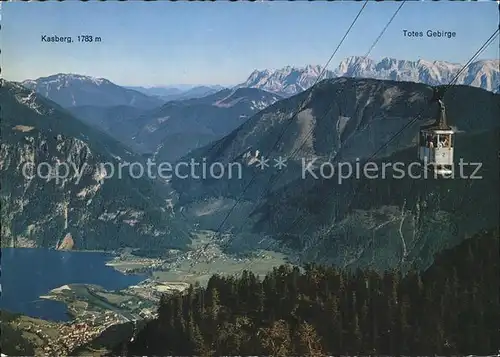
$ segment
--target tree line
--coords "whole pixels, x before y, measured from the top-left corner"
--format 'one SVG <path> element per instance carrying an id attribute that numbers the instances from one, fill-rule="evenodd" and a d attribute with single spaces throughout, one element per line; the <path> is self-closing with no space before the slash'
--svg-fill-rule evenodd
<path id="1" fill-rule="evenodd" d="M 191 286 L 186 292 L 163 296 L 158 307 L 158 318 L 152 321 L 139 333 L 134 341 L 118 348 L 116 352 L 121 355 L 195 355 L 199 356 L 248 355 L 290 356 L 365 355 L 485 355 L 498 353 L 500 345 L 498 321 L 500 317 L 499 300 L 499 231 L 484 231 L 453 248 L 439 254 L 431 267 L 424 272 L 412 269 L 404 274 L 398 270 L 379 272 L 367 269 L 352 271 L 344 271 L 332 266 L 307 265 L 302 269 L 285 265 L 276 268 L 262 280 L 246 270 L 239 277 L 213 275 L 205 287 Z"/>

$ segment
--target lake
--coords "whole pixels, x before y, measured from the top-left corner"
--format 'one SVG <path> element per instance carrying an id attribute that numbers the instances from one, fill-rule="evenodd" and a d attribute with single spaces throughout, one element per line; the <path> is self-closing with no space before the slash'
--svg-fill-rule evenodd
<path id="1" fill-rule="evenodd" d="M 46 295 L 52 289 L 68 284 L 93 284 L 101 286 L 108 290 L 119 290 L 138 283 L 144 280 L 147 276 L 133 275 L 126 275 L 104 264 L 114 257 L 110 254 L 94 252 L 59 251 L 40 248 L 1 248 L 1 274 L 0 278 L 1 286 L 0 309 L 4 309 L 9 311 L 47 320 L 58 321 L 67 321 L 71 318 L 67 314 L 66 304 L 56 301 L 40 299 L 40 295 Z"/>

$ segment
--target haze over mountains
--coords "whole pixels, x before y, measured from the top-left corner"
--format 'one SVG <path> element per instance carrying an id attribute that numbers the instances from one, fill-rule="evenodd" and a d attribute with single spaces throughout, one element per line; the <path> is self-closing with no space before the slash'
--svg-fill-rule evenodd
<path id="1" fill-rule="evenodd" d="M 253 88 L 241 88 L 235 90 L 227 89 L 199 98 L 171 101 L 155 109 L 145 110 L 131 106 L 112 106 L 108 107 L 94 106 L 80 106 L 67 108 L 73 115 L 91 125 L 98 127 L 135 150 L 142 153 L 159 153 L 158 158 L 171 161 L 183 156 L 191 150 L 209 143 L 222 137 L 242 124 L 247 118 L 282 98 L 277 95 Z"/>
<path id="2" fill-rule="evenodd" d="M 178 85 L 180 86 L 158 87 L 142 87 L 138 86 L 132 87 L 127 87 L 127 88 L 139 91 L 147 95 L 159 97 L 161 99 L 165 101 L 180 100 L 198 98 L 212 94 L 216 92 L 224 89 L 224 87 L 219 85 L 203 86 L 204 85 L 196 86 L 187 86 Z"/>
<path id="3" fill-rule="evenodd" d="M 134 137 L 134 142 L 146 150 L 157 151 L 157 160 L 174 161 L 192 150 L 207 144 L 228 134 L 246 121 L 249 117 L 281 99 L 279 96 L 256 88 L 240 88 L 235 90 L 231 89 L 226 89 L 201 98 L 179 101 L 171 101 L 156 110 L 136 119 L 135 123 L 138 130 Z"/>

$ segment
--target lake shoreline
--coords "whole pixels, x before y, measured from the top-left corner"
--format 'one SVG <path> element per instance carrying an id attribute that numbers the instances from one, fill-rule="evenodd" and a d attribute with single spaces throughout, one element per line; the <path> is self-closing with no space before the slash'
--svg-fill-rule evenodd
<path id="1" fill-rule="evenodd" d="M 55 290 L 61 289 L 70 285 L 96 285 L 107 291 L 119 291 L 142 282 L 149 277 L 144 274 L 129 274 L 106 264 L 116 258 L 116 252 L 100 251 L 57 250 L 48 248 L 2 248 L 2 268 L 4 268 L 2 276 L 2 297 L 0 308 L 31 317 L 57 322 L 68 322 L 68 305 L 53 298 Z M 17 284 L 19 280 L 25 281 L 27 284 Z"/>
<path id="2" fill-rule="evenodd" d="M 56 249 L 52 247 L 48 247 L 28 246 L 17 246 L 15 247 L 8 246 L 4 247 L 0 247 L 0 250 L 9 249 L 40 249 L 57 251 L 64 252 L 70 252 L 79 253 L 77 252 L 86 253 L 98 253 L 111 254 L 115 255 L 120 254 L 120 250 L 99 250 L 77 249 Z"/>

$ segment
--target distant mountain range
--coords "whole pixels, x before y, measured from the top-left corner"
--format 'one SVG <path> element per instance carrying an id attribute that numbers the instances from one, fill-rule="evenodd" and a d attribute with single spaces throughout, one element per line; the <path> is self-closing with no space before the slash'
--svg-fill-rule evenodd
<path id="1" fill-rule="evenodd" d="M 278 95 L 253 88 L 241 88 L 236 90 L 226 89 L 204 97 L 167 102 L 161 107 L 151 110 L 144 110 L 129 106 L 114 106 L 110 107 L 92 106 L 80 106 L 67 108 L 74 116 L 84 122 L 100 129 L 128 146 L 136 152 L 154 154 L 156 159 L 172 161 L 186 154 L 191 150 L 223 137 L 243 123 L 250 116 L 281 99 Z"/>
<path id="2" fill-rule="evenodd" d="M 105 132 L 137 152 L 144 153 L 157 153 L 158 158 L 173 160 L 186 154 L 190 150 L 207 144 L 222 137 L 243 123 L 248 117 L 281 99 L 278 95 L 254 88 L 224 89 L 220 86 L 197 86 L 192 88 L 126 88 L 118 86 L 107 80 L 71 74 L 59 74 L 53 76 L 24 81 L 22 85 L 61 105 L 77 118 L 88 124 Z M 136 89 L 148 92 L 146 95 Z"/>
<path id="3" fill-rule="evenodd" d="M 131 89 L 136 90 L 150 96 L 155 96 L 160 98 L 164 101 L 181 100 L 196 98 L 198 98 L 212 94 L 225 88 L 219 85 L 212 85 L 210 86 L 196 86 L 185 88 L 187 87 L 148 87 L 150 88 L 142 87 L 126 87 Z"/>
<path id="4" fill-rule="evenodd" d="M 261 71 L 255 70 L 252 72 L 246 81 L 236 86 L 237 87 L 259 88 L 270 92 L 277 93 L 283 96 L 288 97 L 301 92 L 312 86 L 320 74 L 321 72 L 321 66 L 315 65 L 309 65 L 305 67 L 297 67 L 287 66 L 277 70 L 266 69 Z M 322 78 L 328 78 L 326 72 Z"/>
<path id="5" fill-rule="evenodd" d="M 225 89 L 204 97 L 178 101 L 171 101 L 156 110 L 149 112 L 138 118 L 133 123 L 137 129 L 134 138 L 135 145 L 139 145 L 145 150 L 157 151 L 155 157 L 158 161 L 166 160 L 171 161 L 179 158 L 194 149 L 203 146 L 228 134 L 246 121 L 249 117 L 282 99 L 278 95 L 254 88 L 241 88 L 237 89 Z"/>
<path id="6" fill-rule="evenodd" d="M 52 76 L 23 81 L 21 84 L 29 89 L 34 89 L 40 94 L 52 100 L 65 108 L 81 106 L 131 106 L 143 109 L 151 109 L 173 100 L 184 100 L 208 96 L 224 89 L 221 85 L 211 85 L 188 87 L 184 86 L 174 87 L 170 86 L 160 87 L 121 87 L 106 79 L 72 74 L 57 74 Z M 463 65 L 441 61 L 433 61 L 419 60 L 415 61 L 384 58 L 378 62 L 368 58 L 353 56 L 343 60 L 335 70 L 326 70 L 321 79 L 348 77 L 383 79 L 421 83 L 432 85 L 440 85 L 449 83 Z M 315 65 L 308 65 L 304 67 L 287 66 L 276 70 L 254 70 L 245 81 L 233 88 L 256 88 L 286 97 L 302 92 L 314 84 L 321 72 L 323 66 Z M 457 83 L 478 87 L 497 93 L 500 87 L 500 60 L 481 60 L 472 63 L 459 77 Z"/>
<path id="7" fill-rule="evenodd" d="M 100 106 L 100 107 L 125 105 L 143 109 L 150 109 L 161 105 L 163 101 L 156 97 L 149 96 L 137 91 L 119 86 L 104 78 L 97 78 L 75 74 L 59 74 L 39 78 L 35 80 L 26 80 L 21 83 L 24 87 L 34 90 L 45 97 L 50 99 L 65 108 L 80 106 Z"/>
<path id="8" fill-rule="evenodd" d="M 428 61 L 422 60 L 414 61 L 385 58 L 377 62 L 369 58 L 353 56 L 343 60 L 335 70 L 326 70 L 321 79 L 340 77 L 349 77 L 383 79 L 421 83 L 432 85 L 448 84 L 462 67 L 462 64 L 451 63 L 443 61 Z M 293 67 L 289 66 L 275 70 L 254 70 L 245 82 L 241 83 L 236 87 L 248 87 L 257 88 L 276 93 L 286 97 L 299 93 L 314 84 L 321 72 L 322 67 L 318 65 L 309 65 L 304 67 Z M 456 84 L 463 84 L 481 88 L 494 92 L 498 92 L 500 85 L 500 60 L 481 60 L 473 63 L 460 75 Z"/>
<path id="9" fill-rule="evenodd" d="M 178 88 L 170 86 L 160 87 L 121 87 L 106 79 L 72 74 L 57 74 L 52 76 L 23 81 L 22 85 L 39 93 L 66 108 L 88 106 L 110 107 L 115 106 L 129 106 L 146 110 L 158 107 L 169 101 L 207 97 L 225 88 L 217 85 L 196 86 L 192 87 L 180 86 Z M 321 79 L 348 77 L 383 79 L 438 85 L 449 83 L 462 67 L 462 65 L 443 61 L 431 61 L 421 60 L 415 61 L 384 58 L 377 62 L 369 58 L 354 56 L 343 60 L 335 70 L 326 70 Z M 302 92 L 315 83 L 321 73 L 322 67 L 318 65 L 310 65 L 303 67 L 288 66 L 275 70 L 266 69 L 253 71 L 246 81 L 233 88 L 255 88 L 287 97 Z M 473 63 L 460 75 L 456 84 L 463 84 L 482 88 L 497 93 L 500 87 L 500 60 L 481 60 Z"/>
<path id="10" fill-rule="evenodd" d="M 182 89 L 175 87 L 153 87 L 131 86 L 125 86 L 125 88 L 126 88 L 138 91 L 149 96 L 165 97 L 178 95 L 190 89 L 190 88 L 186 89 Z"/>

